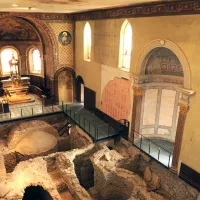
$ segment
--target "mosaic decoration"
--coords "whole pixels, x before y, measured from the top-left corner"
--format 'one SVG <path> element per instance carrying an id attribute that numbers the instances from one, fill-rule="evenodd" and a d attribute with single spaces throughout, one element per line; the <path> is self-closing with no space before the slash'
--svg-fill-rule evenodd
<path id="1" fill-rule="evenodd" d="M 160 47 L 162 48 L 157 48 L 152 54 L 149 59 L 146 66 L 145 74 L 164 75 L 178 76 L 183 77 L 183 70 L 180 62 L 176 55 L 170 50 L 166 48 Z"/>
<path id="2" fill-rule="evenodd" d="M 15 18 L 3 18 L 5 19 L 0 19 L 0 40 L 3 41 L 39 41 L 38 35 L 37 34 L 33 28 L 25 21 L 21 19 Z"/>
<path id="3" fill-rule="evenodd" d="M 72 38 L 71 34 L 67 31 L 64 31 L 60 33 L 58 37 L 58 39 L 61 44 L 65 46 L 66 45 L 67 45 L 71 42 Z"/>
<path id="4" fill-rule="evenodd" d="M 104 89 L 102 96 L 102 100 L 100 109 L 107 114 L 113 118 L 117 120 L 122 119 L 128 119 L 131 109 L 131 99 L 130 95 L 131 89 L 131 81 L 118 78 L 116 78 L 114 79 L 108 83 Z"/>
<path id="5" fill-rule="evenodd" d="M 74 53 L 73 44 L 73 40 L 71 40 L 71 42 L 67 45 L 62 45 L 59 41 L 58 46 L 58 63 L 59 67 L 66 66 L 74 66 Z M 63 21 L 57 20 L 59 21 L 46 21 L 46 23 L 54 34 L 55 34 L 56 38 L 58 38 L 59 34 L 63 32 L 64 30 L 68 32 L 73 33 L 73 26 L 74 26 L 72 22 L 70 21 Z"/>

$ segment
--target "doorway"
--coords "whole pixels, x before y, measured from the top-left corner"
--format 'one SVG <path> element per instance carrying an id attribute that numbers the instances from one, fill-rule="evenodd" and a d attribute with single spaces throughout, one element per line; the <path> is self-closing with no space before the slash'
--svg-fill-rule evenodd
<path id="1" fill-rule="evenodd" d="M 76 98 L 77 102 L 84 103 L 84 92 L 85 88 L 83 78 L 81 76 L 77 76 L 76 81 Z"/>

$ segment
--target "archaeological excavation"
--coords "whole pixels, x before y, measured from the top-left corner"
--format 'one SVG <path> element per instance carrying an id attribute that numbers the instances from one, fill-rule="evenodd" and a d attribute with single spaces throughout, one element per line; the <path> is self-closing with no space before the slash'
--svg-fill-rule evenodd
<path id="1" fill-rule="evenodd" d="M 134 148 L 131 143 L 121 138 L 111 139 L 105 142 L 94 143 L 89 136 L 82 131 L 78 126 L 74 125 L 71 128 L 70 133 L 59 135 L 58 131 L 65 121 L 61 123 L 51 124 L 41 120 L 32 120 L 16 124 L 10 127 L 6 135 L 1 135 L 0 146 L 1 146 L 0 155 L 0 200 L 34 200 L 38 199 L 43 200 L 181 200 L 186 197 L 189 200 L 197 200 L 199 193 L 194 189 L 182 181 L 168 170 Z"/>

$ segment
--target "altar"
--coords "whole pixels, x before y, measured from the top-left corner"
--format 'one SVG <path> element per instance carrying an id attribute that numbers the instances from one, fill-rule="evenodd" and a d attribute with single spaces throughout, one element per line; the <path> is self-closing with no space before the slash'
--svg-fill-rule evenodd
<path id="1" fill-rule="evenodd" d="M 4 89 L 7 88 L 9 88 L 13 87 L 14 83 L 14 81 L 10 78 L 6 80 L 3 80 L 1 81 L 3 90 Z M 30 78 L 28 77 L 20 77 L 20 81 L 18 81 L 18 84 L 20 82 L 20 85 L 23 86 L 29 86 L 30 84 Z"/>
<path id="2" fill-rule="evenodd" d="M 28 93 L 30 82 L 30 78 L 28 77 L 21 77 L 19 71 L 19 69 L 18 60 L 14 58 L 14 54 L 12 58 L 9 62 L 10 66 L 10 78 L 6 79 L 8 80 L 1 80 L 2 88 L 4 91 L 4 95 L 3 99 L 7 101 L 9 105 L 10 104 L 16 104 L 30 102 L 34 102 L 35 100 L 36 99 L 32 99 L 30 95 L 28 95 Z"/>

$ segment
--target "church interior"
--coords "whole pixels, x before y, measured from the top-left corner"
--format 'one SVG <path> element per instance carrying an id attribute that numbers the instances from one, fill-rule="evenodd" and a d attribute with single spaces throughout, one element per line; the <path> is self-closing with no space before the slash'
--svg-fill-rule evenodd
<path id="1" fill-rule="evenodd" d="M 177 0 L 66 0 L 8 0 L 0 2 L 0 200 L 200 200 L 200 139 L 199 130 L 200 107 L 198 102 L 200 91 L 200 58 L 197 54 L 200 50 L 200 26 L 200 1 L 194 0 L 181 1 Z"/>

